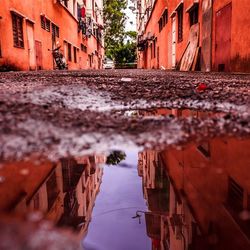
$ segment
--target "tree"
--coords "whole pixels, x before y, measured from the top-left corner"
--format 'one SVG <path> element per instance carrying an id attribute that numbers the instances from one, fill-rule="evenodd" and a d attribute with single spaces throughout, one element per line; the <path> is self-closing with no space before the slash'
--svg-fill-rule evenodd
<path id="1" fill-rule="evenodd" d="M 109 154 L 108 158 L 107 156 L 106 164 L 109 165 L 117 165 L 123 160 L 125 160 L 126 156 L 126 154 L 125 153 L 121 151 L 116 150 Z"/>
<path id="2" fill-rule="evenodd" d="M 127 4 L 127 0 L 104 0 L 104 7 L 103 14 L 104 24 L 105 46 L 105 52 L 106 56 L 112 59 L 114 58 L 114 50 L 122 44 L 124 40 L 125 34 L 125 28 L 126 16 L 124 12 L 126 8 Z"/>
<path id="3" fill-rule="evenodd" d="M 120 66 L 122 66 L 125 64 L 133 63 L 135 62 L 137 57 L 136 55 L 137 47 L 136 43 L 137 33 L 136 31 L 127 31 L 125 34 L 125 38 L 126 42 L 124 41 L 117 47 L 115 48 L 113 53 L 115 62 Z"/>
<path id="4" fill-rule="evenodd" d="M 132 42 L 127 42 L 126 44 L 122 44 L 117 48 L 114 51 L 114 59 L 116 64 L 120 64 L 121 66 L 124 64 L 130 63 L 134 63 L 136 60 L 136 43 Z"/>

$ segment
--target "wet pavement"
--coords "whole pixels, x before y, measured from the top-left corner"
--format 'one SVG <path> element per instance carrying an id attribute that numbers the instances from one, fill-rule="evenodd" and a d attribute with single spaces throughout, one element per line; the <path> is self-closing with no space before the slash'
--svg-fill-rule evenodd
<path id="1" fill-rule="evenodd" d="M 0 249 L 55 249 L 118 250 L 124 249 L 184 250 L 217 249 L 250 250 L 250 177 L 249 172 L 250 162 L 249 89 L 250 75 L 207 74 L 133 70 L 135 71 L 122 71 L 32 72 L 7 73 L 0 75 L 0 162 Z M 17 237 L 13 241 L 13 233 Z"/>
<path id="2" fill-rule="evenodd" d="M 2 73 L 0 80 L 0 140 L 2 144 L 0 151 L 0 157 L 3 161 L 21 159 L 35 152 L 56 161 L 61 157 L 76 156 L 104 149 L 117 144 L 144 146 L 169 145 L 184 143 L 194 137 L 198 140 L 207 136 L 232 135 L 243 136 L 249 133 L 249 93 L 250 75 L 208 74 L 133 70 L 129 71 L 117 70 L 113 71 L 33 72 Z M 180 119 L 175 115 L 165 116 L 160 119 L 143 119 L 139 117 L 124 115 L 123 111 L 160 108 L 200 110 L 210 112 L 223 112 L 226 116 L 212 119 L 209 115 L 202 116 L 192 115 L 190 119 Z"/>

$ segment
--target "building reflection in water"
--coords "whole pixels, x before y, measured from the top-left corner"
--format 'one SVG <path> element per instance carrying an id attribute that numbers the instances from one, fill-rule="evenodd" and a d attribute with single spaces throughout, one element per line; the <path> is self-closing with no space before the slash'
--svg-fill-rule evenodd
<path id="1" fill-rule="evenodd" d="M 219 138 L 208 141 L 204 141 L 198 144 L 192 143 L 182 149 L 167 149 L 161 152 L 155 151 L 145 151 L 139 154 L 139 158 L 138 171 L 143 180 L 143 187 L 145 199 L 147 200 L 149 212 L 145 213 L 147 224 L 147 229 L 148 235 L 152 240 L 152 249 L 193 250 L 220 249 L 243 250 L 250 249 L 250 160 L 249 156 L 250 140 L 239 140 L 232 138 Z"/>
<path id="2" fill-rule="evenodd" d="M 99 165 L 106 163 L 106 156 L 102 155 L 80 157 L 76 159 L 62 159 L 56 165 L 49 162 L 44 162 L 38 165 L 33 162 L 21 162 L 1 166 L 0 173 L 2 180 L 0 191 L 0 213 L 11 214 L 15 216 L 26 215 L 32 215 L 36 211 L 42 212 L 43 217 L 54 222 L 59 226 L 68 226 L 76 230 L 81 237 L 85 235 L 90 221 L 94 203 L 100 187 L 103 170 Z"/>

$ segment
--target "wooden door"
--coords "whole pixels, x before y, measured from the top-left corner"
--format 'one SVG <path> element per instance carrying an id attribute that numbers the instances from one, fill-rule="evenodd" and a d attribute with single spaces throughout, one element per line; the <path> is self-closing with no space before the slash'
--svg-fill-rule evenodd
<path id="1" fill-rule="evenodd" d="M 36 66 L 37 70 L 42 70 L 43 66 L 42 68 L 42 43 L 39 41 L 35 41 L 36 58 Z"/>
<path id="2" fill-rule="evenodd" d="M 216 11 L 215 36 L 215 70 L 218 71 L 230 71 L 230 64 L 231 42 L 231 29 L 232 9 L 232 5 L 231 3 L 220 9 L 217 13 Z"/>
<path id="3" fill-rule="evenodd" d="M 172 17 L 172 67 L 173 69 L 176 68 L 176 16 Z"/>
<path id="4" fill-rule="evenodd" d="M 34 32 L 34 24 L 28 21 L 26 22 L 27 32 L 28 47 L 29 61 L 29 66 L 30 70 L 36 70 L 36 56 L 35 49 Z"/>

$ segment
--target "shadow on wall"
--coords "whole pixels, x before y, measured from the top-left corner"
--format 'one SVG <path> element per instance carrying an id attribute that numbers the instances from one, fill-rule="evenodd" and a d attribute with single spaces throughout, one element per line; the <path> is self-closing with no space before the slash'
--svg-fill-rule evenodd
<path id="1" fill-rule="evenodd" d="M 3 62 L 0 66 L 0 72 L 16 71 L 20 71 L 21 69 L 14 64 L 10 62 L 7 60 Z"/>
<path id="2" fill-rule="evenodd" d="M 232 72 L 246 72 L 250 73 L 250 55 L 245 57 L 241 57 L 238 53 L 236 56 L 231 59 L 231 66 Z"/>

